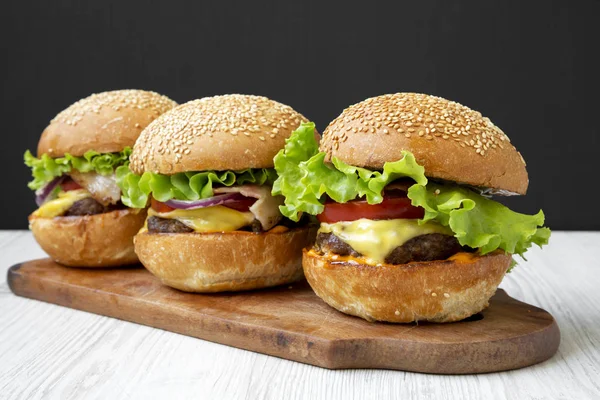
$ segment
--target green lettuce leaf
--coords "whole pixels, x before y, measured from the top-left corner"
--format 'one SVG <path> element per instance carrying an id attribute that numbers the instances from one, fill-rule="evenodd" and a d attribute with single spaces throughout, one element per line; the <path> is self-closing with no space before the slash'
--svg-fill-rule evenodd
<path id="1" fill-rule="evenodd" d="M 404 177 L 408 177 L 423 185 L 427 183 L 423 167 L 418 165 L 413 155 L 409 152 L 403 151 L 401 160 L 385 164 L 382 171 L 373 171 L 363 168 L 351 166 L 334 157 L 331 164 L 325 162 L 325 153 L 318 151 L 318 146 L 314 133 L 314 123 L 303 123 L 286 141 L 285 147 L 273 158 L 278 177 L 273 186 L 273 195 L 285 195 L 285 204 L 279 207 L 283 215 L 298 222 L 300 212 L 306 212 L 313 215 L 317 215 L 323 211 L 323 202 L 325 194 L 335 201 L 341 203 L 360 197 L 365 197 L 370 204 L 380 203 L 382 199 L 382 190 L 386 185 L 395 180 Z"/>
<path id="2" fill-rule="evenodd" d="M 52 158 L 47 154 L 43 154 L 40 158 L 36 158 L 28 149 L 24 155 L 24 160 L 26 165 L 31 168 L 33 179 L 28 185 L 30 189 L 35 190 L 39 189 L 57 177 L 68 173 L 73 169 L 84 173 L 93 171 L 105 175 L 112 174 L 117 167 L 127 163 L 131 152 L 131 148 L 127 147 L 123 151 L 116 153 L 99 153 L 95 151 L 88 151 L 83 156 L 77 157 L 66 153 L 64 157 Z"/>
<path id="3" fill-rule="evenodd" d="M 164 175 L 150 172 L 146 172 L 141 175 L 134 174 L 126 164 L 116 169 L 116 176 L 117 182 L 122 192 L 122 201 L 127 207 L 140 208 L 146 207 L 150 195 L 157 200 L 163 202 L 171 199 L 186 200 L 197 200 L 213 196 L 213 184 L 228 186 L 250 183 L 259 185 L 270 184 L 276 179 L 276 172 L 272 169 L 250 169 L 239 171 L 211 171 L 178 173 L 171 175 Z"/>
<path id="4" fill-rule="evenodd" d="M 370 205 L 382 202 L 382 192 L 385 186 L 398 178 L 411 177 L 416 183 L 409 188 L 408 195 L 413 205 L 425 208 L 425 215 L 421 223 L 435 221 L 451 229 L 461 244 L 479 249 L 483 255 L 500 248 L 508 253 L 522 255 L 534 244 L 541 246 L 547 244 L 551 231 L 544 227 L 544 215 L 542 211 L 534 215 L 516 213 L 499 203 L 484 197 L 470 189 L 449 183 L 445 185 L 428 182 L 422 166 L 418 165 L 412 153 L 403 150 L 401 160 L 384 164 L 383 171 L 374 171 L 349 165 L 334 157 L 331 164 L 325 162 L 325 153 L 319 152 L 314 133 L 314 123 L 304 123 L 286 141 L 285 148 L 276 155 L 274 162 L 278 177 L 273 186 L 273 194 L 285 196 L 285 203 L 280 208 L 282 214 L 296 222 L 301 212 L 317 215 L 323 211 L 324 194 L 340 204 L 358 198 L 365 198 Z"/>
<path id="5" fill-rule="evenodd" d="M 423 207 L 426 211 L 421 223 L 432 220 L 449 227 L 453 232 L 461 245 L 479 249 L 482 254 L 486 254 L 499 248 L 511 254 L 517 254 L 521 256 L 534 244 L 541 246 L 547 244 L 550 236 L 550 229 L 542 227 L 544 223 L 544 213 L 540 210 L 536 215 L 528 215 L 515 212 L 500 203 L 484 197 L 469 189 L 453 185 L 442 185 L 431 183 L 425 186 L 415 184 L 409 188 L 408 195 L 413 205 Z"/>

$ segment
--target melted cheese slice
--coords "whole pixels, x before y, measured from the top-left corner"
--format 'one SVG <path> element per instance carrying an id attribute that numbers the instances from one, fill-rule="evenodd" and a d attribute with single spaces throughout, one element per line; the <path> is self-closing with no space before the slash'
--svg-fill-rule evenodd
<path id="1" fill-rule="evenodd" d="M 60 192 L 57 198 L 47 201 L 40 206 L 37 210 L 33 212 L 32 216 L 44 218 L 53 218 L 62 215 L 76 202 L 91 196 L 89 192 L 83 189 L 64 192 Z"/>
<path id="2" fill-rule="evenodd" d="M 254 219 L 254 215 L 249 212 L 242 212 L 223 206 L 214 206 L 189 210 L 174 210 L 169 212 L 161 213 L 157 212 L 151 208 L 147 211 L 149 216 L 155 216 L 168 219 L 175 219 L 197 232 L 221 232 L 234 231 L 251 224 Z"/>
<path id="3" fill-rule="evenodd" d="M 448 228 L 438 224 L 429 222 L 421 225 L 418 224 L 418 220 L 413 219 L 374 220 L 362 219 L 354 221 L 346 221 L 328 224 L 329 223 L 322 223 L 318 233 L 332 233 L 364 256 L 368 264 L 376 265 L 384 262 L 385 258 L 397 247 L 402 245 L 409 240 L 413 238 L 424 234 L 437 233 L 445 234 L 453 236 L 452 231 Z"/>

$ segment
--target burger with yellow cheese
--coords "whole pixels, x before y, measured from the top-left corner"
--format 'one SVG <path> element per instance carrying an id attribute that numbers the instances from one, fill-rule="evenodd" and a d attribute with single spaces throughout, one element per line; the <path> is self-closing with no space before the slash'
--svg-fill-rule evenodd
<path id="1" fill-rule="evenodd" d="M 30 228 L 39 244 L 55 261 L 68 266 L 91 267 L 103 267 L 124 265 L 138 262 L 133 247 L 133 236 L 143 225 L 146 210 L 129 208 L 121 203 L 121 192 L 116 183 L 115 171 L 120 165 L 127 165 L 132 146 L 142 130 L 158 116 L 174 107 L 176 103 L 164 96 L 153 92 L 138 90 L 117 90 L 92 95 L 75 103 L 57 115 L 43 132 L 39 142 L 36 158 L 28 150 L 25 154 L 25 164 L 32 169 L 33 179 L 28 186 L 36 192 L 36 201 L 39 208 L 29 216 Z"/>
<path id="2" fill-rule="evenodd" d="M 295 221 L 305 214 L 315 215 L 321 223 L 315 244 L 304 250 L 303 265 L 306 278 L 318 296 L 337 310 L 372 321 L 406 322 L 419 321 L 449 322 L 464 319 L 484 309 L 507 271 L 512 265 L 512 255 L 522 255 L 532 244 L 543 245 L 549 240 L 550 230 L 543 227 L 545 214 L 527 215 L 514 212 L 492 199 L 493 195 L 525 194 L 528 186 L 528 176 L 523 158 L 500 129 L 479 113 L 455 102 L 426 94 L 399 93 L 371 98 L 349 107 L 326 128 L 319 147 L 313 133 L 314 125 L 304 124 L 294 132 L 274 161 L 278 177 L 272 193 L 285 196 L 285 204 L 280 207 L 283 215 Z"/>
<path id="3" fill-rule="evenodd" d="M 197 292 L 237 291 L 267 287 L 296 281 L 303 276 L 301 263 L 302 249 L 314 241 L 315 229 L 304 219 L 289 220 L 280 213 L 279 206 L 283 204 L 283 197 L 271 195 L 272 184 L 277 177 L 272 159 L 284 145 L 284 141 L 306 119 L 290 107 L 264 97 L 245 95 L 224 95 L 190 101 L 164 114 L 145 129 L 134 146 L 130 165 L 117 168 L 117 180 L 123 192 L 123 203 L 130 207 L 143 208 L 150 205 L 145 226 L 135 237 L 135 250 L 144 266 L 165 284 L 184 291 Z"/>

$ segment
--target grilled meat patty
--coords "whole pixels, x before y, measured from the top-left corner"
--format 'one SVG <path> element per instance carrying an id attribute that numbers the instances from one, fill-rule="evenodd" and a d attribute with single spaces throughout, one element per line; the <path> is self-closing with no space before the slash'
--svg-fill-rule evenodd
<path id="1" fill-rule="evenodd" d="M 394 249 L 385 259 L 386 263 L 395 264 L 404 264 L 413 261 L 424 261 L 443 260 L 461 251 L 462 249 L 458 241 L 455 237 L 438 233 L 433 233 L 415 237 L 406 242 L 405 244 Z"/>
<path id="2" fill-rule="evenodd" d="M 79 216 L 94 215 L 108 212 L 113 211 L 119 208 L 123 208 L 122 204 L 106 206 L 103 205 L 94 199 L 90 197 L 77 201 L 65 212 L 64 216 Z"/>
<path id="3" fill-rule="evenodd" d="M 194 231 L 182 223 L 174 219 L 169 219 L 152 216 L 147 219 L 147 228 L 149 233 L 189 233 Z M 306 217 L 297 222 L 290 221 L 286 218 L 282 218 L 281 225 L 288 227 L 290 229 L 298 228 L 310 223 L 310 219 Z M 263 233 L 264 231 L 260 222 L 255 219 L 251 224 L 241 229 L 242 230 L 258 233 Z"/>
<path id="4" fill-rule="evenodd" d="M 147 226 L 148 232 L 153 233 L 188 233 L 193 232 L 193 230 L 178 220 L 162 218 L 154 216 L 152 216 L 147 219 Z"/>
<path id="5" fill-rule="evenodd" d="M 385 262 L 389 264 L 404 264 L 413 261 L 422 261 L 443 260 L 463 250 L 455 237 L 437 233 L 432 233 L 418 236 L 409 240 L 401 246 L 397 247 L 386 257 Z M 331 233 L 318 233 L 316 241 L 315 248 L 322 253 L 332 253 L 344 256 L 349 256 L 358 257 L 362 255 L 338 237 Z"/>

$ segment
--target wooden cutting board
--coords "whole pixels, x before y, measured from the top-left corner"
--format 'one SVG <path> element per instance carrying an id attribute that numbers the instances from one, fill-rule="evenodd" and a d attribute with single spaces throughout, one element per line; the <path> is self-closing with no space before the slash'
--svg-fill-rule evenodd
<path id="1" fill-rule="evenodd" d="M 443 374 L 457 374 L 491 372 L 525 367 L 549 359 L 556 351 L 560 341 L 559 329 L 553 317 L 542 309 L 514 300 L 501 290 L 494 296 L 488 309 L 466 321 L 448 324 L 398 324 L 372 323 L 337 312 L 319 299 L 305 282 L 272 289 L 247 292 L 205 295 L 184 293 L 161 285 L 151 274 L 141 267 L 120 269 L 78 269 L 63 267 L 46 258 L 15 265 L 7 272 L 10 289 L 17 295 L 116 318 L 257 352 L 331 369 L 354 368 L 380 368 Z"/>

